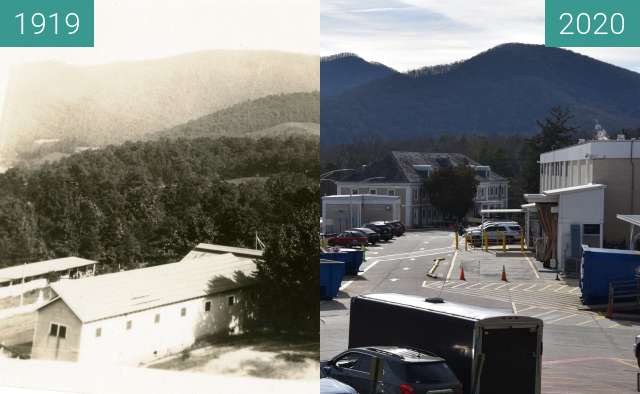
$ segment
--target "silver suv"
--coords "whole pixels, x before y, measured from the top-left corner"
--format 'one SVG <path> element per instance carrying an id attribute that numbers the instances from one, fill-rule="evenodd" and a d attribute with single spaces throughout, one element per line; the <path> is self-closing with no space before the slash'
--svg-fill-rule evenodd
<path id="1" fill-rule="evenodd" d="M 467 233 L 471 238 L 472 243 L 476 246 L 480 246 L 482 242 L 483 231 L 486 234 L 489 244 L 501 244 L 504 236 L 507 244 L 519 243 L 521 236 L 521 226 L 516 222 L 509 221 L 511 222 L 491 222 L 485 223 L 481 226 L 474 228 L 468 229 Z"/>

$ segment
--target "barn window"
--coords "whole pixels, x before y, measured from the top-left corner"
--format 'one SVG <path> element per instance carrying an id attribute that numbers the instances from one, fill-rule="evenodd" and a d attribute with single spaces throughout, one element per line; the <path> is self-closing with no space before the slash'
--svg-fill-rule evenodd
<path id="1" fill-rule="evenodd" d="M 228 305 L 231 306 L 235 304 L 236 300 L 235 301 L 235 296 L 229 296 L 228 299 Z"/>
<path id="2" fill-rule="evenodd" d="M 205 312 L 209 312 L 211 309 L 211 301 L 206 301 L 205 304 Z"/>
<path id="3" fill-rule="evenodd" d="M 182 307 L 184 308 L 181 308 L 181 316 L 186 316 L 186 307 Z"/>
<path id="4" fill-rule="evenodd" d="M 101 337 L 102 330 L 101 327 L 97 327 L 99 328 L 96 328 L 95 336 L 97 337 Z"/>
<path id="5" fill-rule="evenodd" d="M 132 321 L 130 320 L 129 319 L 126 323 L 126 329 L 129 330 L 132 328 Z"/>
<path id="6" fill-rule="evenodd" d="M 160 321 L 160 314 L 156 314 L 154 320 L 155 323 L 159 323 Z"/>
<path id="7" fill-rule="evenodd" d="M 52 323 L 50 327 L 50 330 L 49 335 L 55 337 L 64 338 L 62 339 L 66 338 L 66 333 L 67 329 L 66 326 L 61 325 L 53 323 Z"/>

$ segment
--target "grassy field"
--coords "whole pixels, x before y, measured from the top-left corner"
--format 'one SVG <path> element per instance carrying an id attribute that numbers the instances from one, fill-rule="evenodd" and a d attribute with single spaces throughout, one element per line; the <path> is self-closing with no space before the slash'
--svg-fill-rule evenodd
<path id="1" fill-rule="evenodd" d="M 299 338 L 281 335 L 257 335 L 253 334 L 208 340 L 201 343 L 192 349 L 174 357 L 156 363 L 149 366 L 153 368 L 207 373 L 211 374 L 255 377 L 277 379 L 318 379 L 319 363 L 319 342 L 304 338 Z"/>

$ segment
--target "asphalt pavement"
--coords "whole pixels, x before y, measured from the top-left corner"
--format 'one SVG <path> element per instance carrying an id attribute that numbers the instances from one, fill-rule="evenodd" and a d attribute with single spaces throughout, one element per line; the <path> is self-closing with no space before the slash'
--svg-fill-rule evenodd
<path id="1" fill-rule="evenodd" d="M 439 296 L 447 300 L 510 311 L 514 313 L 537 317 L 544 321 L 542 387 L 542 393 L 636 393 L 638 368 L 633 353 L 634 337 L 640 333 L 640 321 L 613 319 L 607 319 L 602 311 L 586 308 L 580 301 L 580 291 L 575 280 L 556 280 L 556 274 L 543 271 L 540 264 L 514 245 L 505 251 L 499 246 L 494 246 L 487 252 L 477 248 L 466 249 L 462 243 L 456 250 L 453 233 L 447 231 L 431 230 L 419 232 L 410 232 L 389 242 L 368 249 L 365 261 L 358 276 L 344 278 L 338 298 L 330 301 L 321 301 L 321 359 L 328 359 L 347 348 L 350 298 L 360 294 L 390 292 L 425 296 Z M 501 281 L 503 266 L 508 280 Z M 464 269 L 465 282 L 460 280 L 460 270 Z M 435 269 L 433 263 L 440 259 Z M 426 276 L 432 269 L 433 276 Z"/>

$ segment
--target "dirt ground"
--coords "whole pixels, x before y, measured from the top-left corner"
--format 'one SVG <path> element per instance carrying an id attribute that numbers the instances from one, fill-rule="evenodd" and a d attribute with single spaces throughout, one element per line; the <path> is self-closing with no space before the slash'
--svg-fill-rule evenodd
<path id="1" fill-rule="evenodd" d="M 208 374 L 295 380 L 317 380 L 319 371 L 319 343 L 301 339 L 293 339 L 282 337 L 260 337 L 244 335 L 201 344 L 199 348 L 184 352 L 180 355 L 156 363 L 149 366 L 154 368 L 206 373 Z"/>

